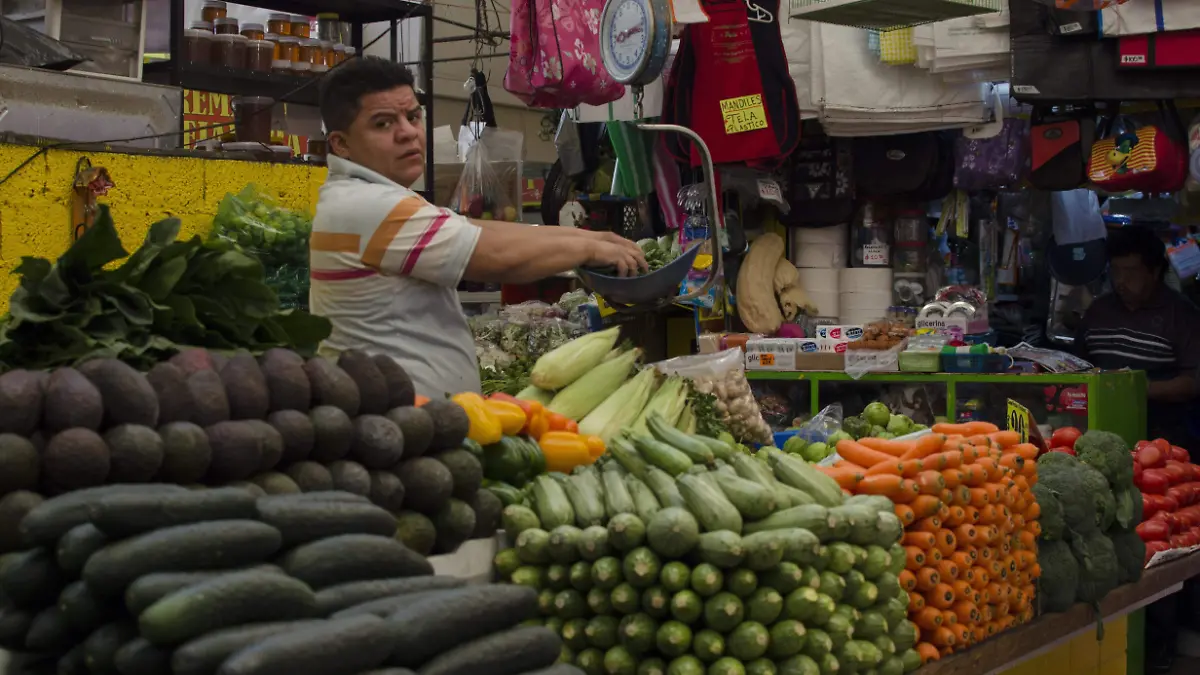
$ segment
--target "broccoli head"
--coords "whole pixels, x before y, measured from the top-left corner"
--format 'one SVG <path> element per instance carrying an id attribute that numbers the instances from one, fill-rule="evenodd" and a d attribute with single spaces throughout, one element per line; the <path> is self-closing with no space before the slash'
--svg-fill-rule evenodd
<path id="1" fill-rule="evenodd" d="M 1065 524 L 1063 507 L 1054 491 L 1043 482 L 1039 482 L 1033 486 L 1032 491 L 1040 509 L 1038 521 L 1041 527 L 1041 537 L 1046 540 L 1061 540 L 1064 534 Z"/>
<path id="2" fill-rule="evenodd" d="M 1077 439 L 1074 448 L 1080 461 L 1093 467 L 1102 473 L 1113 489 L 1121 488 L 1132 483 L 1133 477 L 1133 460 L 1129 447 L 1120 436 L 1110 432 L 1098 431 L 1088 431 Z"/>
<path id="3" fill-rule="evenodd" d="M 1079 576 L 1079 565 L 1066 541 L 1047 541 L 1039 544 L 1038 551 L 1038 563 L 1042 571 L 1039 583 L 1040 604 L 1044 612 L 1064 612 L 1074 604 L 1077 591 L 1077 583 Z"/>
<path id="4" fill-rule="evenodd" d="M 1121 584 L 1136 582 L 1141 578 L 1145 562 L 1145 542 L 1134 532 L 1116 532 L 1110 533 L 1118 564 L 1118 579 Z"/>
<path id="5" fill-rule="evenodd" d="M 1116 505 L 1116 527 L 1123 531 L 1132 531 L 1142 521 L 1144 506 L 1141 492 L 1136 486 L 1130 485 L 1122 489 L 1114 489 L 1113 494 Z"/>
<path id="6" fill-rule="evenodd" d="M 844 419 L 842 423 L 842 430 L 849 434 L 855 439 L 862 438 L 869 435 L 871 426 L 866 420 L 859 416 L 852 416 Z"/>
<path id="7" fill-rule="evenodd" d="M 1097 530 L 1084 535 L 1071 537 L 1069 541 L 1071 550 L 1080 566 L 1076 594 L 1077 602 L 1098 603 L 1109 592 L 1119 585 L 1119 566 L 1113 542 L 1105 535 Z"/>
<path id="8" fill-rule="evenodd" d="M 1092 500 L 1095 506 L 1095 522 L 1100 530 L 1107 531 L 1116 521 L 1116 514 L 1117 508 L 1114 496 L 1108 482 L 1100 472 L 1089 465 L 1080 463 L 1080 468 L 1082 482 L 1085 490 Z"/>
<path id="9" fill-rule="evenodd" d="M 1038 478 L 1037 485 L 1050 490 L 1062 506 L 1064 522 L 1067 530 L 1076 534 L 1083 534 L 1096 530 L 1096 506 L 1092 497 L 1085 492 L 1083 473 L 1084 465 L 1071 455 L 1056 452 L 1044 455 L 1037 460 Z"/>

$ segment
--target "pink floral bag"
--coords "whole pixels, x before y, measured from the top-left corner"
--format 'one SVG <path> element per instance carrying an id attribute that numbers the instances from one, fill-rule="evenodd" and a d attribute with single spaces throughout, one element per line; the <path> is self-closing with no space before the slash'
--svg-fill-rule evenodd
<path id="1" fill-rule="evenodd" d="M 611 79 L 600 60 L 599 25 L 603 0 L 517 0 L 512 6 L 510 36 L 510 62 L 504 78 L 504 88 L 530 107 L 568 109 L 582 104 L 601 105 L 620 99 L 624 94 L 625 87 Z"/>

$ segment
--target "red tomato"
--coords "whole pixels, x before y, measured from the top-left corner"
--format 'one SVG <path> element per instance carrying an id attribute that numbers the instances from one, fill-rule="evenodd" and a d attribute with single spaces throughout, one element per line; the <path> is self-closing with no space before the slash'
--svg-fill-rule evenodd
<path id="1" fill-rule="evenodd" d="M 1143 521 L 1144 521 L 1152 517 L 1159 509 L 1159 496 L 1142 493 L 1143 507 Z"/>
<path id="2" fill-rule="evenodd" d="M 1159 511 L 1163 511 L 1171 513 L 1178 511 L 1181 506 L 1176 499 L 1164 496 L 1159 496 Z"/>
<path id="3" fill-rule="evenodd" d="M 1168 460 L 1165 466 L 1161 469 L 1168 477 L 1171 485 L 1177 485 L 1188 481 L 1190 472 L 1186 470 L 1182 464 Z"/>
<path id="4" fill-rule="evenodd" d="M 1159 448 L 1161 452 L 1165 455 L 1169 453 L 1171 445 L 1168 441 L 1162 438 L 1153 439 L 1152 443 Z"/>
<path id="5" fill-rule="evenodd" d="M 1051 447 L 1062 447 L 1073 448 L 1076 441 L 1082 434 L 1078 428 L 1067 426 L 1069 427 L 1061 427 L 1053 431 L 1050 441 Z"/>
<path id="6" fill-rule="evenodd" d="M 1142 474 L 1138 486 L 1142 492 L 1150 494 L 1165 494 L 1170 484 L 1168 476 L 1159 469 L 1146 469 Z"/>
<path id="7" fill-rule="evenodd" d="M 1163 466 L 1166 458 L 1165 453 L 1155 445 L 1149 444 L 1138 449 L 1135 456 L 1136 461 L 1145 468 L 1159 468 Z"/>
<path id="8" fill-rule="evenodd" d="M 1164 520 L 1155 519 L 1139 524 L 1136 528 L 1137 533 L 1145 542 L 1167 540 L 1172 536 L 1170 525 Z"/>
<path id="9" fill-rule="evenodd" d="M 1145 562 L 1148 563 L 1153 557 L 1157 553 L 1169 550 L 1169 544 L 1164 541 L 1153 541 L 1146 543 L 1146 553 Z"/>
<path id="10" fill-rule="evenodd" d="M 1052 447 L 1048 452 L 1058 452 L 1068 454 L 1074 456 L 1078 455 L 1073 448 L 1065 446 L 1058 446 L 1056 447 Z"/>
<path id="11" fill-rule="evenodd" d="M 1190 463 L 1190 455 L 1188 451 L 1182 447 L 1171 445 L 1169 454 L 1171 459 L 1182 462 Z"/>
<path id="12" fill-rule="evenodd" d="M 1169 537 L 1168 542 L 1172 549 L 1183 548 L 1188 546 L 1186 535 L 1178 534 Z"/>
<path id="13" fill-rule="evenodd" d="M 1191 529 L 1200 523 L 1200 514 L 1197 514 L 1187 509 L 1184 509 L 1176 514 L 1182 528 Z"/>

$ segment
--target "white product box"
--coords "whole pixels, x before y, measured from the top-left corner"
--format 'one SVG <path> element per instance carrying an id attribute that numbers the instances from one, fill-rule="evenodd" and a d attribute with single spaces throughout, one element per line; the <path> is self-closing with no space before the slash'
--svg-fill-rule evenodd
<path id="1" fill-rule="evenodd" d="M 863 327 L 854 325 L 829 325 L 829 326 L 816 326 L 817 338 L 838 341 L 854 341 L 862 338 L 863 334 Z"/>
<path id="2" fill-rule="evenodd" d="M 800 340 L 787 338 L 759 338 L 748 341 L 745 346 L 746 370 L 793 371 L 796 367 L 796 354 Z"/>
<path id="3" fill-rule="evenodd" d="M 828 353 L 836 353 L 841 354 L 846 352 L 849 341 L 837 339 L 824 338 L 819 340 L 819 348 L 821 352 Z"/>

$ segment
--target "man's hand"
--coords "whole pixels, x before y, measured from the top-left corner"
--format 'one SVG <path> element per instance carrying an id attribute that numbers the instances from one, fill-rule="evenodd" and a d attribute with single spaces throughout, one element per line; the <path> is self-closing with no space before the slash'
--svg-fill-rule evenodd
<path id="1" fill-rule="evenodd" d="M 616 268 L 618 276 L 632 276 L 649 271 L 644 253 L 636 243 L 610 232 L 592 233 L 589 239 L 589 256 L 586 266 L 605 267 L 611 266 Z"/>

